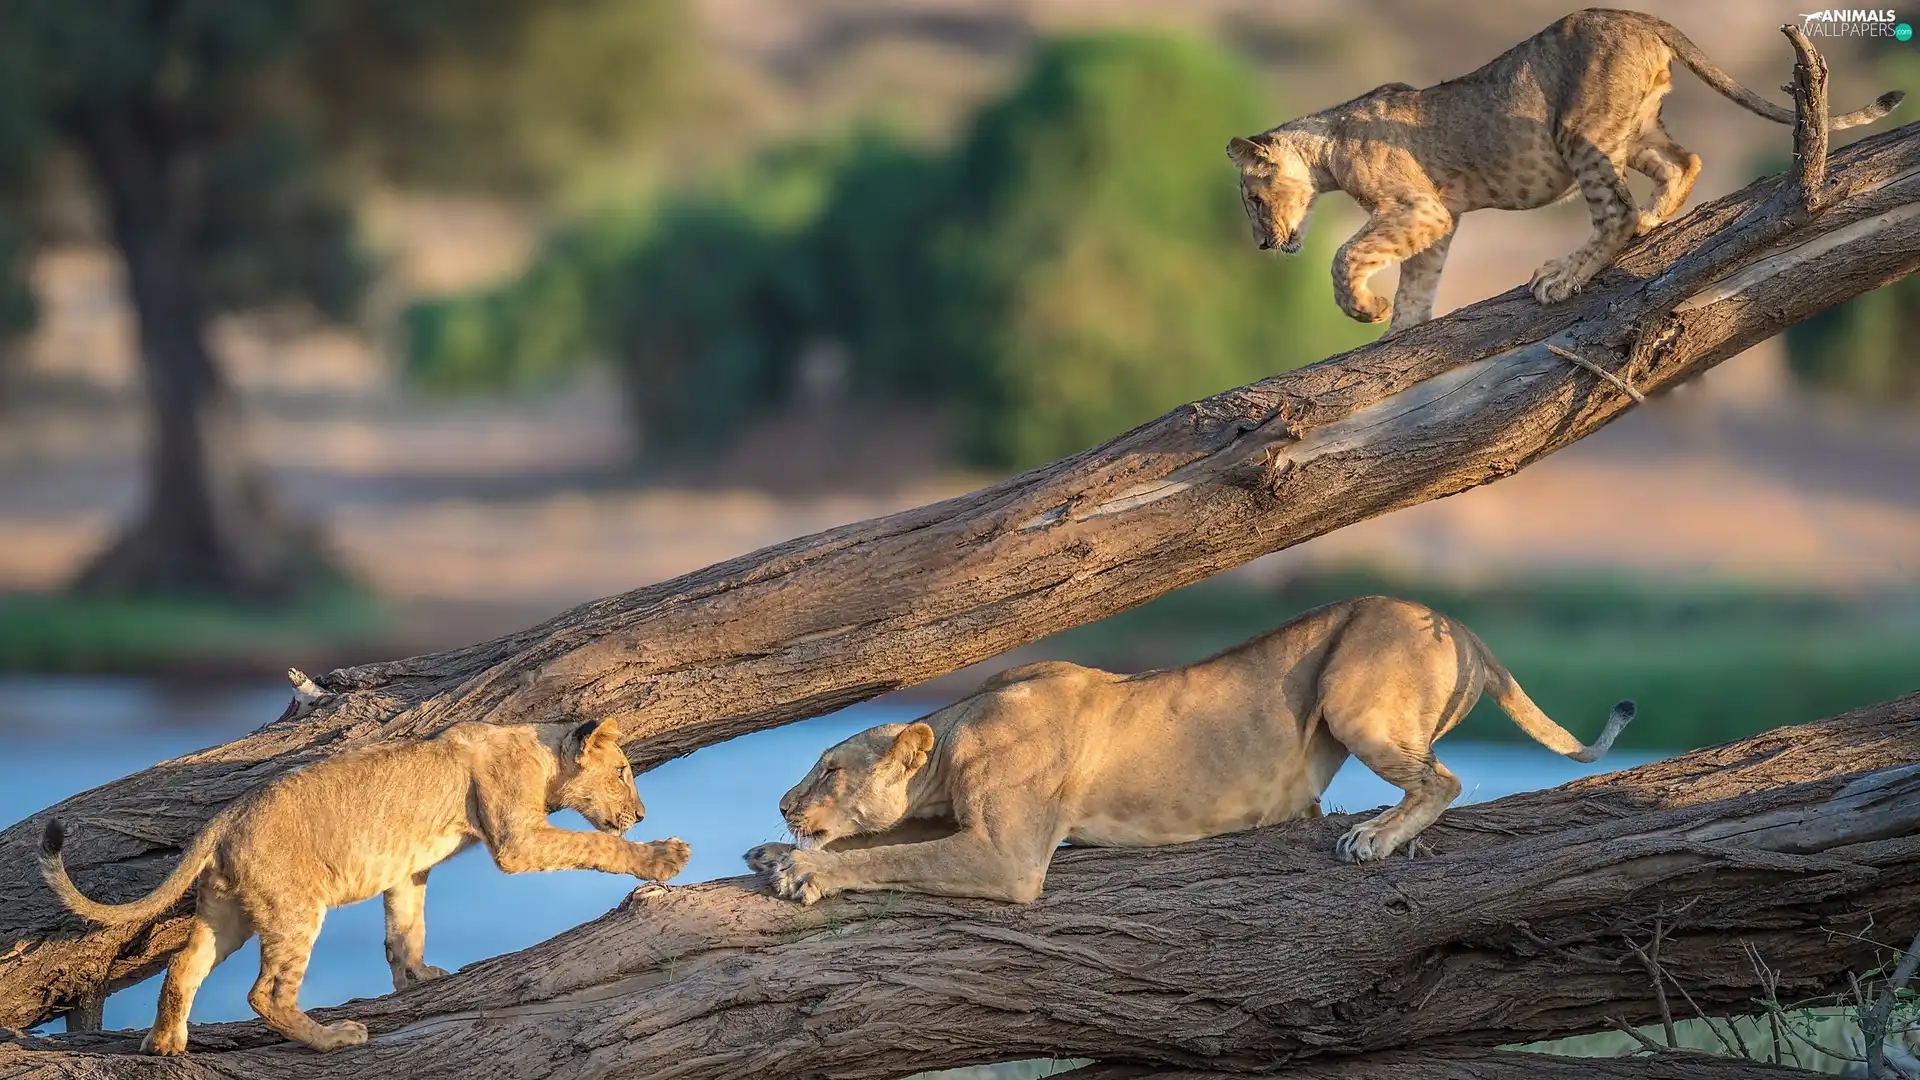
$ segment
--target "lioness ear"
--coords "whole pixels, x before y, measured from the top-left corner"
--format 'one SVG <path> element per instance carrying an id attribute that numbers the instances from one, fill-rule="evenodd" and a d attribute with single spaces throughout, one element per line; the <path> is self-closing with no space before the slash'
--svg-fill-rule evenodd
<path id="1" fill-rule="evenodd" d="M 909 776 L 925 765 L 928 755 L 934 744 L 934 733 L 929 725 L 917 722 L 907 726 L 897 734 L 887 754 L 888 759 L 899 763 Z"/>
<path id="2" fill-rule="evenodd" d="M 620 734 L 616 720 L 608 718 L 584 723 L 573 732 L 572 739 L 580 746 L 580 757 L 612 746 L 617 747 Z"/>
<path id="3" fill-rule="evenodd" d="M 1249 139 L 1241 137 L 1233 137 L 1227 147 L 1227 153 L 1236 166 L 1245 169 L 1268 163 L 1270 159 L 1263 147 Z"/>

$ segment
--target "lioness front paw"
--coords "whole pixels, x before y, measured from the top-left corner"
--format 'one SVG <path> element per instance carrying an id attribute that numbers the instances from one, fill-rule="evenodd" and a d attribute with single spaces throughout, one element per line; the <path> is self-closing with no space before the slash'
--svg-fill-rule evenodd
<path id="1" fill-rule="evenodd" d="M 1535 271 L 1528 288 L 1539 303 L 1549 305 L 1562 302 L 1577 294 L 1586 283 L 1578 279 L 1573 267 L 1577 260 L 1575 256 L 1552 260 Z"/>
<path id="2" fill-rule="evenodd" d="M 777 857 L 769 870 L 775 894 L 810 906 L 820 901 L 826 894 L 816 879 L 819 868 L 815 852 L 791 849 Z"/>
<path id="3" fill-rule="evenodd" d="M 1348 863 L 1362 863 L 1381 860 L 1390 855 L 1396 844 L 1391 835 L 1391 825 L 1375 818 L 1356 825 L 1347 831 L 1335 844 L 1334 853 L 1338 860 Z"/>
<path id="4" fill-rule="evenodd" d="M 678 838 L 667 839 L 637 846 L 641 849 L 642 854 L 634 876 L 651 880 L 662 881 L 672 878 L 684 869 L 690 857 L 690 846 Z"/>
<path id="5" fill-rule="evenodd" d="M 757 873 L 770 873 L 781 856 L 795 849 L 793 845 L 784 843 L 766 843 L 753 847 L 743 854 L 743 859 L 750 870 Z"/>
<path id="6" fill-rule="evenodd" d="M 322 1035 L 311 1044 L 314 1049 L 324 1052 L 330 1052 L 363 1044 L 368 1040 L 368 1031 L 362 1022 L 343 1020 L 325 1026 L 321 1029 Z"/>
<path id="7" fill-rule="evenodd" d="M 156 1028 L 150 1030 L 143 1039 L 140 1048 L 142 1053 L 160 1056 L 183 1056 L 187 1050 L 187 1036 L 184 1028 L 177 1030 L 163 1030 Z"/>
<path id="8" fill-rule="evenodd" d="M 1634 234 L 1636 237 L 1646 235 L 1664 223 L 1664 219 L 1657 214 L 1649 211 L 1643 211 L 1639 213 Z"/>

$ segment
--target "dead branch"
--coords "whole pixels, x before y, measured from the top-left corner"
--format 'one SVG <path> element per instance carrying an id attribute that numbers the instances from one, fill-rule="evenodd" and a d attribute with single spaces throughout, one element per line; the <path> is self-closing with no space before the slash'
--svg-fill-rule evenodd
<path id="1" fill-rule="evenodd" d="M 755 878 L 637 892 L 619 910 L 531 949 L 483 962 L 405 993 L 315 1011 L 322 1019 L 356 1018 L 375 1033 L 367 1045 L 323 1057 L 286 1044 L 257 1022 L 196 1026 L 192 1056 L 167 1063 L 131 1055 L 138 1033 L 62 1037 L 0 1047 L 0 1076 L 351 1079 L 405 1074 L 414 1080 L 473 1075 L 882 1080 L 926 1069 L 1028 1057 L 1065 1056 L 1245 1072 L 1424 1044 L 1488 1048 L 1659 1020 L 1659 999 L 1622 938 L 1658 925 L 1660 963 L 1686 973 L 1689 996 L 1703 1015 L 1746 1015 L 1764 992 L 1799 1000 L 1845 992 L 1848 971 L 1874 969 L 1885 950 L 1865 934 L 1920 932 L 1920 692 L 1889 704 L 1564 787 L 1451 811 L 1429 832 L 1435 855 L 1357 868 L 1334 862 L 1331 844 L 1353 819 L 1343 814 L 1142 853 L 1109 849 L 1058 855 L 1045 898 L 1030 907 L 895 894 L 841 897 L 807 909 L 767 896 Z M 1613 948 L 1617 965 L 1586 964 L 1572 949 Z"/>
<path id="2" fill-rule="evenodd" d="M 1798 25 L 1787 24 L 1780 28 L 1793 46 L 1797 57 L 1791 83 L 1784 87 L 1794 98 L 1796 109 L 1794 133 L 1795 185 L 1802 210 L 1808 218 L 1819 213 L 1827 200 L 1826 179 L 1830 126 L 1827 92 L 1827 63 Z"/>

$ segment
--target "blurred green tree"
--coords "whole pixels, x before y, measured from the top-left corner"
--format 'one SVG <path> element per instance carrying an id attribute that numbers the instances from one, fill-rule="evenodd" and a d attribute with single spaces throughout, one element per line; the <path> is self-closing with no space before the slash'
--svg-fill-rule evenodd
<path id="1" fill-rule="evenodd" d="M 1248 67 L 1227 51 L 1192 38 L 1106 33 L 1045 43 L 1021 85 L 979 113 L 954 150 L 927 153 L 872 129 L 764 155 L 739 174 L 623 219 L 596 217 L 560 235 L 522 281 L 488 293 L 425 304 L 410 313 L 412 369 L 426 382 L 459 387 L 544 377 L 571 356 L 608 355 L 626 372 L 651 452 L 697 447 L 751 411 L 778 403 L 793 389 L 793 364 L 809 342 L 827 338 L 846 346 L 852 390 L 867 397 L 954 403 L 960 410 L 967 458 L 994 467 L 1024 466 L 1083 448 L 1182 402 L 1324 357 L 1378 332 L 1346 320 L 1333 303 L 1323 235 L 1299 259 L 1266 259 L 1250 243 L 1223 148 L 1232 133 L 1261 129 L 1276 114 Z"/>
<path id="2" fill-rule="evenodd" d="M 1920 401 L 1920 278 L 1909 277 L 1892 283 L 1789 328 L 1785 335 L 1789 368 L 1803 384 L 1867 401 Z M 1899 87 L 1920 86 L 1920 59 L 1905 49 L 1891 50 L 1880 66 L 1888 85 Z"/>
<path id="3" fill-rule="evenodd" d="M 1071 453 L 1154 417 L 1174 405 L 1319 359 L 1378 333 L 1346 320 L 1333 304 L 1324 229 L 1306 253 L 1286 260 L 1264 258 L 1252 246 L 1223 148 L 1233 134 L 1264 129 L 1280 114 L 1243 61 L 1210 43 L 1185 37 L 1109 34 L 1056 40 L 1042 49 L 1023 84 L 979 116 L 959 154 L 956 197 L 935 256 L 941 262 L 941 337 L 950 344 L 967 410 L 968 456 L 984 464 L 1023 467 Z"/>
<path id="4" fill-rule="evenodd" d="M 329 566 L 313 529 L 286 513 L 247 453 L 235 399 L 207 346 L 207 321 L 218 312 L 293 300 L 335 319 L 350 315 L 370 274 L 357 244 L 351 203 L 360 185 L 376 178 L 527 187 L 554 175 L 571 157 L 653 121 L 681 22 L 676 3 L 652 0 L 410 0 L 406 3 L 215 0 L 12 0 L 0 9 L 0 330 L 20 331 L 32 318 L 19 282 L 33 250 L 44 185 L 61 175 L 85 177 L 109 238 L 124 256 L 152 420 L 145 506 L 131 527 L 83 573 L 81 585 L 117 591 L 192 590 L 247 596 L 277 596 L 323 575 Z"/>

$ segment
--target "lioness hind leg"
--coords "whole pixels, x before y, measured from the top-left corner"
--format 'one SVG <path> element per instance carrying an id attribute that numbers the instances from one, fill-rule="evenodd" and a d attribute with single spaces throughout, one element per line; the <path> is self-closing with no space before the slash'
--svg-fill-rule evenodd
<path id="1" fill-rule="evenodd" d="M 1354 826 L 1335 843 L 1335 856 L 1345 862 L 1366 862 L 1384 859 L 1403 844 L 1409 843 L 1436 820 L 1462 789 L 1457 777 L 1433 757 L 1430 747 L 1410 747 L 1383 736 L 1392 731 L 1391 723 L 1368 724 L 1363 720 L 1360 724 L 1333 726 L 1334 732 L 1365 765 L 1406 794 L 1400 803 Z"/>
<path id="2" fill-rule="evenodd" d="M 1643 136 L 1628 159 L 1628 166 L 1654 180 L 1656 185 L 1646 205 L 1639 214 L 1635 234 L 1643 235 L 1673 217 L 1689 196 L 1702 166 L 1700 157 L 1675 142 L 1662 130 L 1657 127 Z"/>
<path id="3" fill-rule="evenodd" d="M 189 932 L 186 946 L 171 959 L 163 982 L 155 1023 L 141 1044 L 143 1052 L 167 1056 L 185 1054 L 188 1040 L 188 1019 L 193 1001 L 199 987 L 211 970 L 242 945 L 252 933 L 244 915 L 229 902 L 210 893 L 202 897 Z"/>
<path id="4" fill-rule="evenodd" d="M 396 991 L 447 974 L 446 970 L 424 963 L 425 924 L 424 919 L 424 896 L 428 875 L 428 871 L 420 871 L 406 883 L 387 890 L 384 895 L 386 931 L 385 951 Z"/>
<path id="5" fill-rule="evenodd" d="M 354 1021 L 341 1021 L 325 1026 L 313 1020 L 298 1006 L 298 993 L 325 913 L 323 908 L 271 926 L 260 926 L 261 972 L 249 994 L 249 1003 L 271 1028 L 294 1041 L 325 1052 L 365 1043 L 368 1033 L 364 1025 Z"/>

